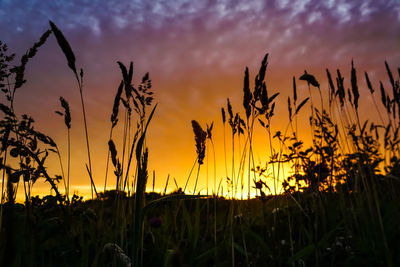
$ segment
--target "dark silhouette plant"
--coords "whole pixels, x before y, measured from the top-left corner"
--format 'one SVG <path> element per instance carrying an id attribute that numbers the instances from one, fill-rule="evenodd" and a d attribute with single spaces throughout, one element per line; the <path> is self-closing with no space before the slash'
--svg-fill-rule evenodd
<path id="1" fill-rule="evenodd" d="M 62 202 L 62 197 L 58 190 L 57 185 L 61 176 L 50 177 L 45 167 L 45 162 L 50 152 L 57 153 L 58 149 L 52 138 L 34 129 L 34 121 L 30 116 L 23 114 L 20 118 L 15 114 L 14 107 L 15 96 L 17 91 L 22 87 L 25 82 L 24 75 L 25 68 L 30 59 L 34 57 L 41 46 L 45 43 L 51 32 L 47 30 L 41 37 L 39 41 L 32 46 L 25 55 L 22 56 L 20 65 L 15 67 L 10 66 L 15 56 L 13 55 L 6 55 L 7 49 L 7 45 L 2 45 L 2 52 L 0 55 L 1 69 L 0 86 L 7 102 L 0 104 L 0 109 L 4 115 L 0 122 L 1 141 L 2 145 L 1 149 L 3 176 L 3 186 L 6 173 L 8 177 L 7 182 L 8 201 L 14 201 L 17 186 L 22 176 L 26 201 L 29 202 L 31 188 L 38 178 L 44 177 L 56 194 L 58 200 Z M 8 165 L 7 154 L 13 158 L 17 158 L 19 166 L 15 167 Z M 9 81 L 14 77 L 14 83 Z M 40 147 L 41 143 L 45 148 Z M 2 199 L 4 199 L 2 190 Z"/>

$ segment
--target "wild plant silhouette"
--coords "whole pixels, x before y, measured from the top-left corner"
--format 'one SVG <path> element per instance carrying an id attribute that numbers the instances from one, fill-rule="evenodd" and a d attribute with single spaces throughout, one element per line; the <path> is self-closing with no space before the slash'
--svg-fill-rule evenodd
<path id="1" fill-rule="evenodd" d="M 400 171 L 399 138 L 400 114 L 400 68 L 395 75 L 385 61 L 389 90 L 382 81 L 377 88 L 367 74 L 359 75 L 353 61 L 348 80 L 338 69 L 334 75 L 326 69 L 328 89 L 313 75 L 305 70 L 299 78 L 293 77 L 293 94 L 287 98 L 288 120 L 286 128 L 274 131 L 275 108 L 281 101 L 279 92 L 269 92 L 265 77 L 268 65 L 268 53 L 262 59 L 260 68 L 252 83 L 249 69 L 245 67 L 243 85 L 243 111 L 235 110 L 228 97 L 226 107 L 221 107 L 225 165 L 225 177 L 217 177 L 215 167 L 214 133 L 219 123 L 212 123 L 203 129 L 200 122 L 193 120 L 194 146 L 197 155 L 183 191 L 175 181 L 177 191 L 166 195 L 169 179 L 167 177 L 164 194 L 149 192 L 147 185 L 149 178 L 148 159 L 154 151 L 149 151 L 147 132 L 157 107 L 149 74 L 145 74 L 137 86 L 133 86 L 133 63 L 117 62 L 115 67 L 120 69 L 122 78 L 117 87 L 114 102 L 111 110 L 107 160 L 103 192 L 98 191 L 93 179 L 89 137 L 83 94 L 83 70 L 78 71 L 73 50 L 63 33 L 54 23 L 50 22 L 50 27 L 17 63 L 5 44 L 0 41 L 0 87 L 2 94 L 0 129 L 0 167 L 2 172 L 0 218 L 0 266 L 284 266 L 326 266 L 398 266 L 400 262 L 398 247 L 400 211 L 399 207 Z M 24 74 L 29 62 L 52 34 L 55 38 L 78 85 L 85 129 L 88 179 L 92 186 L 92 199 L 84 201 L 80 196 L 70 194 L 70 171 L 71 161 L 70 130 L 74 124 L 69 104 L 65 98 L 60 97 L 60 110 L 55 111 L 64 119 L 68 148 L 66 170 L 62 164 L 61 155 L 57 145 L 51 137 L 35 129 L 35 119 L 25 114 L 19 116 L 14 112 L 15 93 L 23 94 L 23 86 L 26 82 Z M 254 127 L 264 128 L 270 156 L 265 159 L 265 166 L 256 166 L 254 158 Z M 196 190 L 201 165 L 208 166 L 209 158 L 214 159 L 214 178 L 212 195 L 202 195 Z M 360 115 L 359 104 L 366 91 L 371 95 L 372 104 L 379 116 L 379 121 L 365 120 Z M 306 144 L 305 137 L 299 136 L 298 119 L 310 107 L 311 144 Z M 42 197 L 31 195 L 32 186 L 41 181 L 48 183 L 54 194 Z M 46 159 L 57 156 L 60 162 L 60 174 L 52 174 L 46 167 Z M 196 163 L 198 167 L 193 193 L 186 195 L 188 183 Z M 307 84 L 309 96 L 299 100 L 296 87 L 298 82 Z M 25 204 L 16 203 L 17 190 L 24 190 Z M 114 172 L 116 184 L 109 189 L 109 167 Z M 280 178 L 286 165 L 290 166 L 292 172 Z M 221 196 L 226 181 L 229 199 Z M 114 131 L 117 126 L 123 129 L 122 136 L 117 136 Z M 316 101 L 312 98 L 314 90 L 320 97 Z M 252 189 L 259 197 L 250 199 Z M 246 179 L 248 196 L 244 196 Z M 227 151 L 227 143 L 231 144 L 231 151 Z M 153 190 L 156 177 L 153 172 Z"/>

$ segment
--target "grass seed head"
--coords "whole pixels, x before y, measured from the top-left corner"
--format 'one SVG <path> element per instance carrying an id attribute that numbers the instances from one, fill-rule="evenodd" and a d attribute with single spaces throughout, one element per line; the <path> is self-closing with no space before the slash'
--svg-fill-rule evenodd
<path id="1" fill-rule="evenodd" d="M 381 81 L 380 83 L 381 98 L 382 104 L 383 104 L 386 109 L 387 107 L 387 99 L 384 87 Z"/>
<path id="2" fill-rule="evenodd" d="M 345 94 L 344 83 L 344 79 L 341 75 L 340 71 L 338 69 L 337 72 L 337 80 L 336 78 L 337 84 L 337 90 L 335 94 L 339 96 L 339 98 L 341 106 L 342 107 L 344 106 Z"/>
<path id="3" fill-rule="evenodd" d="M 353 103 L 355 107 L 356 111 L 358 109 L 359 91 L 357 83 L 356 68 L 355 70 L 353 62 L 352 60 L 351 67 L 351 81 L 353 97 Z M 349 100 L 350 102 L 352 101 L 350 100 Z"/>
<path id="4" fill-rule="evenodd" d="M 330 91 L 329 90 L 330 101 L 332 101 L 335 94 L 335 87 L 330 73 L 328 69 L 326 69 L 329 85 Z"/>
<path id="5" fill-rule="evenodd" d="M 120 103 L 123 86 L 123 81 L 121 81 L 121 82 L 118 89 L 117 93 L 115 97 L 113 108 L 113 111 L 111 116 L 112 128 L 115 127 L 118 121 L 118 120 L 119 104 Z"/>
<path id="6" fill-rule="evenodd" d="M 68 65 L 74 73 L 76 73 L 75 58 L 74 54 L 68 42 L 64 36 L 63 34 L 52 21 L 49 21 L 52 31 L 54 34 L 56 38 L 57 42 L 65 56 L 68 62 Z"/>
<path id="7" fill-rule="evenodd" d="M 250 117 L 251 113 L 251 107 L 252 93 L 250 92 L 249 81 L 249 72 L 247 66 L 245 72 L 243 91 L 244 92 L 243 101 L 243 105 L 246 112 L 246 115 L 247 119 Z"/>
<path id="8" fill-rule="evenodd" d="M 116 155 L 117 157 L 117 151 L 114 143 L 113 140 L 110 139 L 108 143 L 110 152 L 111 153 L 111 157 L 113 165 L 116 166 L 117 164 L 117 160 Z"/>
<path id="9" fill-rule="evenodd" d="M 207 135 L 207 133 L 203 130 L 198 122 L 194 120 L 192 120 L 192 125 L 195 136 L 196 147 L 196 151 L 198 155 L 198 162 L 200 165 L 203 164 L 203 161 L 205 157 L 205 143 Z"/>
<path id="10" fill-rule="evenodd" d="M 61 106 L 63 107 L 64 111 L 64 118 L 65 124 L 69 130 L 71 127 L 71 117 L 70 108 L 68 102 L 62 97 L 60 97 Z"/>
<path id="11" fill-rule="evenodd" d="M 213 122 L 210 124 L 210 127 L 207 123 L 206 127 L 207 125 L 207 138 L 211 140 L 212 140 L 212 136 Z"/>
<path id="12" fill-rule="evenodd" d="M 365 76 L 368 88 L 371 94 L 375 93 L 374 92 L 374 91 L 373 87 L 371 83 L 367 72 L 365 72 Z"/>
<path id="13" fill-rule="evenodd" d="M 270 101 L 269 101 L 267 89 L 265 82 L 263 82 L 261 92 L 260 100 L 262 107 L 262 112 L 260 113 L 263 113 L 268 110 Z"/>
<path id="14" fill-rule="evenodd" d="M 230 117 L 230 120 L 232 120 L 234 116 L 233 115 L 232 107 L 230 101 L 228 97 L 227 100 L 227 107 L 228 113 Z"/>
<path id="15" fill-rule="evenodd" d="M 320 85 L 319 84 L 315 77 L 313 75 L 309 74 L 305 71 L 304 70 L 304 74 L 298 79 L 307 81 L 307 83 L 313 85 L 315 87 L 319 88 Z"/>
<path id="16" fill-rule="evenodd" d="M 223 123 L 224 125 L 226 121 L 226 117 L 224 108 L 223 107 L 221 108 L 222 118 Z"/>

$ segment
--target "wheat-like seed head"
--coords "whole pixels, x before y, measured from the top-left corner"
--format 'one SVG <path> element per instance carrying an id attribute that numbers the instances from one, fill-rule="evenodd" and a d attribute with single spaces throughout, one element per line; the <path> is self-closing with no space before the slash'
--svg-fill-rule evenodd
<path id="1" fill-rule="evenodd" d="M 200 165 L 203 164 L 203 161 L 205 157 L 205 142 L 207 137 L 207 133 L 203 130 L 198 122 L 194 120 L 192 120 L 192 125 L 195 136 L 196 147 L 196 151 L 198 155 L 198 162 Z"/>

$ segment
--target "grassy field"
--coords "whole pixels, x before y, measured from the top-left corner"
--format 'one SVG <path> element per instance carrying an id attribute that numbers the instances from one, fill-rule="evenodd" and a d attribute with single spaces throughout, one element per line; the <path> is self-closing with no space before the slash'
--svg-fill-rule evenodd
<path id="1" fill-rule="evenodd" d="M 400 107 L 400 69 L 394 74 L 389 65 L 385 63 L 390 91 L 380 82 L 379 89 L 374 88 L 367 73 L 359 76 L 352 62 L 349 81 L 337 70 L 334 76 L 327 70 L 328 89 L 326 97 L 314 76 L 306 72 L 299 79 L 293 78 L 293 94 L 287 99 L 288 121 L 286 129 L 272 133 L 271 126 L 279 93 L 269 95 L 265 81 L 268 62 L 268 53 L 263 59 L 252 86 L 247 67 L 243 79 L 243 113 L 234 111 L 229 99 L 221 111 L 225 143 L 231 142 L 231 151 L 225 151 L 226 173 L 230 198 L 219 197 L 220 187 L 216 181 L 210 195 L 199 195 L 196 187 L 200 171 L 206 157 L 206 148 L 213 152 L 213 124 L 203 127 L 196 120 L 192 121 L 197 158 L 188 179 L 193 175 L 196 181 L 192 194 L 187 195 L 187 184 L 170 194 L 150 193 L 147 187 L 149 176 L 147 165 L 149 156 L 147 130 L 156 110 L 149 75 L 145 75 L 137 87 L 132 86 L 133 66 L 127 67 L 118 61 L 122 78 L 117 90 L 110 120 L 109 151 L 107 157 L 106 181 L 104 187 L 95 184 L 92 178 L 90 143 L 88 136 L 83 91 L 83 71 L 76 68 L 74 53 L 61 31 L 50 21 L 50 28 L 21 59 L 17 66 L 13 68 L 14 56 L 8 54 L 6 45 L 0 43 L 0 88 L 4 95 L 0 104 L 1 163 L 2 183 L 0 214 L 0 266 L 400 266 L 400 249 L 397 243 L 400 237 L 400 155 L 399 151 Z M 67 166 L 61 166 L 62 175 L 53 177 L 46 170 L 46 160 L 49 154 L 62 158 L 57 146 L 52 138 L 34 129 L 34 120 L 27 115 L 17 116 L 14 111 L 14 94 L 25 82 L 24 75 L 25 67 L 52 33 L 55 37 L 77 82 L 85 126 L 88 177 L 92 186 L 92 200 L 83 201 L 81 197 L 70 194 L 70 138 L 71 118 L 68 101 L 60 97 L 61 111 L 57 113 L 64 119 L 68 143 Z M 273 177 L 278 177 L 285 165 L 294 171 L 282 181 L 274 180 L 273 188 L 269 186 L 266 168 L 254 165 L 253 144 L 255 124 L 265 128 L 271 156 L 267 161 Z M 360 91 L 371 93 L 373 112 L 380 114 L 378 121 L 363 121 L 359 115 Z M 307 148 L 298 134 L 298 114 L 308 109 L 313 144 Z M 31 195 L 31 189 L 39 178 L 45 179 L 55 194 L 40 198 Z M 257 199 L 246 196 L 239 200 L 233 197 L 244 188 L 243 179 L 247 179 L 248 193 L 252 184 L 258 195 Z M 307 83 L 310 97 L 297 99 L 297 82 Z M 117 184 L 107 191 L 107 176 L 111 167 Z M 24 190 L 25 204 L 15 203 L 17 189 Z M 119 123 L 124 128 L 123 136 L 114 136 L 114 128 Z M 114 140 L 121 140 L 122 147 L 116 147 Z M 280 194 L 272 194 L 278 187 L 282 189 Z M 236 145 L 239 140 L 245 141 L 241 147 Z"/>

